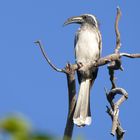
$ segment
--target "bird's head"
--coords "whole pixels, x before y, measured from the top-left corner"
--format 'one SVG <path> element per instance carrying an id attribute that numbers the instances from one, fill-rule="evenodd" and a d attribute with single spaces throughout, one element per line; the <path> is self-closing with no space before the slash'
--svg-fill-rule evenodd
<path id="1" fill-rule="evenodd" d="M 68 18 L 64 24 L 65 25 L 71 24 L 74 23 L 81 24 L 81 25 L 86 23 L 87 24 L 94 26 L 97 28 L 98 28 L 98 24 L 99 24 L 95 16 L 91 14 L 82 14 L 84 15 L 76 16 Z"/>

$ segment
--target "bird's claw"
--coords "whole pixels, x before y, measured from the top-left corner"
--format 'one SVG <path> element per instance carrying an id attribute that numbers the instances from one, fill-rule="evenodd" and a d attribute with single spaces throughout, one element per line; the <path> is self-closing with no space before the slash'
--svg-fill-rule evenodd
<path id="1" fill-rule="evenodd" d="M 83 67 L 83 66 L 82 62 L 78 62 L 77 65 L 79 70 L 81 67 Z"/>

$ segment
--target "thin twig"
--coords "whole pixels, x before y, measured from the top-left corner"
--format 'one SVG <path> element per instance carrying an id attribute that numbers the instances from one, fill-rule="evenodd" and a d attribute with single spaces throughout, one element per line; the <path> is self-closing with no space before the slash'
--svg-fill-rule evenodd
<path id="1" fill-rule="evenodd" d="M 39 40 L 34 43 L 37 44 L 39 46 L 42 53 L 44 57 L 48 63 L 54 70 L 58 72 L 62 72 L 65 73 L 65 71 L 66 70 L 62 69 L 57 68 L 54 64 L 53 65 L 45 52 L 43 45 L 41 44 L 41 40 L 40 42 Z"/>
<path id="2" fill-rule="evenodd" d="M 125 57 L 134 58 L 140 58 L 140 54 L 138 53 L 134 54 L 124 53 L 120 53 L 120 57 L 125 56 Z"/>
<path id="3" fill-rule="evenodd" d="M 121 45 L 120 37 L 120 33 L 119 30 L 118 25 L 121 15 L 121 11 L 119 7 L 117 7 L 117 14 L 115 24 L 116 40 L 116 44 L 115 53 L 118 53 L 120 49 Z"/>

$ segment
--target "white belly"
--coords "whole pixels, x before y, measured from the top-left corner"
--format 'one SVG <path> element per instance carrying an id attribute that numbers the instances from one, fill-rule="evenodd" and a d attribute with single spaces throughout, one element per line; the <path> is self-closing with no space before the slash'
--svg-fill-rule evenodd
<path id="1" fill-rule="evenodd" d="M 91 62 L 98 60 L 99 58 L 100 51 L 99 48 L 99 38 L 98 33 L 95 33 L 97 32 L 92 30 L 92 32 L 89 30 L 83 30 L 85 31 L 80 31 L 78 34 L 78 38 L 76 43 L 75 50 L 76 62 L 78 62 L 87 63 L 93 61 Z"/>

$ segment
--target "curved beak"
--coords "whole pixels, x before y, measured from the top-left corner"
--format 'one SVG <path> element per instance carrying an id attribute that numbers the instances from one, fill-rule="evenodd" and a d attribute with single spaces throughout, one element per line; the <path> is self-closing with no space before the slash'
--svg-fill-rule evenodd
<path id="1" fill-rule="evenodd" d="M 64 22 L 64 26 L 68 25 L 69 24 L 75 23 L 80 24 L 84 22 L 83 17 L 81 16 L 75 16 L 70 18 L 69 18 Z"/>

